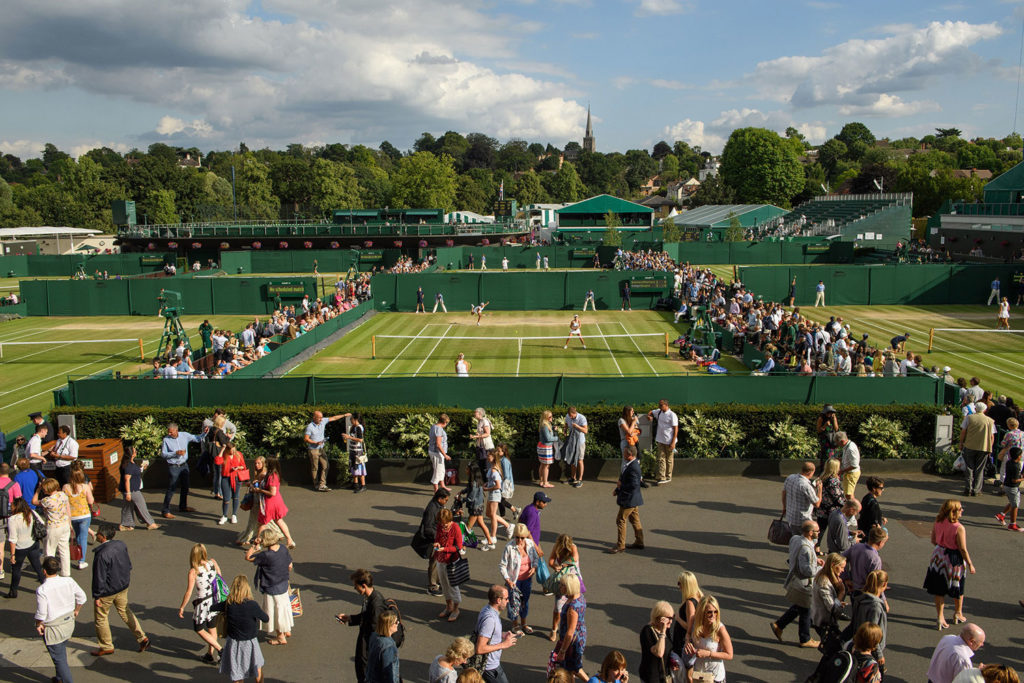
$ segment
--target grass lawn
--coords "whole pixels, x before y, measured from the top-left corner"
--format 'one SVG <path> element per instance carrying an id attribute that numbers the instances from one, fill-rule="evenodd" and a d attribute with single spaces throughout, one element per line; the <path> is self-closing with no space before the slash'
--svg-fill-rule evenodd
<path id="1" fill-rule="evenodd" d="M 583 349 L 579 339 L 570 340 L 568 349 L 563 349 L 572 311 L 498 311 L 486 313 L 480 327 L 467 310 L 447 314 L 381 313 L 292 371 L 291 375 L 453 375 L 456 356 L 463 352 L 471 364 L 471 375 L 583 374 L 588 375 L 660 375 L 699 371 L 691 364 L 681 362 L 675 347 L 666 359 L 664 333 L 673 341 L 688 325 L 672 325 L 672 314 L 660 311 L 639 310 L 630 312 L 605 311 L 581 313 L 582 332 L 588 348 Z M 735 359 L 723 359 L 723 365 L 732 371 L 745 371 Z M 376 359 L 371 359 L 371 337 L 377 334 Z M 397 335 L 401 338 L 388 338 L 384 335 Z"/>
<path id="2" fill-rule="evenodd" d="M 163 318 L 130 316 L 92 317 L 29 317 L 0 323 L 0 343 L 2 350 L 0 361 L 0 429 L 10 431 L 26 425 L 28 413 L 49 408 L 53 405 L 51 392 L 66 384 L 67 375 L 86 375 L 108 370 L 135 372 L 148 366 L 140 362 L 138 342 L 88 343 L 89 339 L 143 339 L 146 357 L 151 359 L 156 350 L 163 327 Z M 211 316 L 211 324 L 236 330 L 253 316 Z M 182 320 L 194 346 L 201 344 L 197 327 L 207 316 L 185 316 Z M 52 344 L 12 345 L 17 342 L 53 342 Z M 111 403 L 117 403 L 116 397 L 111 397 Z"/>
<path id="3" fill-rule="evenodd" d="M 1011 329 L 1019 329 L 1021 334 L 1011 333 L 936 332 L 932 354 L 927 352 L 929 328 L 995 329 L 996 306 L 951 305 L 947 306 L 834 306 L 823 308 L 802 307 L 801 312 L 813 319 L 826 322 L 831 315 L 842 316 L 845 323 L 849 323 L 856 339 L 866 332 L 876 347 L 888 346 L 890 338 L 908 331 L 912 335 L 906 348 L 922 356 L 925 367 L 950 365 L 954 377 L 978 377 L 984 389 L 1014 397 L 1018 401 L 1022 397 L 1020 381 L 1024 380 L 1024 325 L 1021 320 L 1015 320 L 1019 309 L 1011 309 Z"/>

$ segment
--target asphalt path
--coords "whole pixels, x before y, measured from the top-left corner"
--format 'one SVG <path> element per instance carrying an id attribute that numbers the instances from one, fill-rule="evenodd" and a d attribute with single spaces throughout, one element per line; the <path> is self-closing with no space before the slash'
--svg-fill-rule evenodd
<path id="1" fill-rule="evenodd" d="M 726 665 L 729 681 L 801 681 L 816 667 L 818 652 L 797 647 L 796 623 L 786 629 L 784 645 L 775 641 L 768 624 L 787 608 L 781 585 L 786 572 L 786 550 L 766 542 L 767 527 L 780 508 L 782 478 L 677 477 L 670 485 L 645 489 L 641 515 L 646 534 L 646 550 L 605 555 L 615 536 L 614 482 L 589 480 L 580 490 L 563 485 L 547 490 L 554 500 L 542 514 L 542 549 L 549 551 L 558 533 L 570 533 L 578 544 L 587 592 L 585 671 L 592 675 L 609 649 L 621 649 L 634 673 L 639 663 L 639 633 L 657 599 L 679 604 L 676 576 L 684 568 L 696 573 L 703 589 L 717 596 L 736 654 Z M 305 611 L 286 646 L 262 645 L 267 681 L 354 681 L 352 658 L 356 629 L 336 623 L 334 613 L 359 611 L 360 603 L 347 577 L 360 566 L 373 571 L 378 590 L 400 603 L 407 631 L 400 669 L 405 682 L 425 681 L 429 664 L 457 636 L 469 636 L 490 584 L 501 581 L 497 566 L 504 540 L 494 552 L 469 551 L 472 579 L 465 588 L 461 619 L 453 624 L 436 619 L 444 601 L 425 592 L 425 563 L 408 546 L 429 497 L 429 487 L 410 484 L 373 487 L 358 496 L 347 490 L 319 494 L 295 485 L 283 488 L 294 539 L 292 585 L 301 588 Z M 94 646 L 91 601 L 83 609 L 69 650 L 75 681 L 224 680 L 214 667 L 198 661 L 203 649 L 191 626 L 191 611 L 178 618 L 191 544 L 203 541 L 228 578 L 253 570 L 232 542 L 240 526 L 215 525 L 221 508 L 206 492 L 189 499 L 199 511 L 162 522 L 161 530 L 119 533 L 130 549 L 134 570 L 129 602 L 152 640 L 152 648 L 142 655 L 118 616 L 110 614 L 117 653 L 94 661 L 87 653 Z M 930 554 L 929 530 L 942 501 L 960 495 L 960 480 L 915 474 L 890 476 L 881 503 L 891 537 L 881 554 L 890 577 L 887 664 L 889 681 L 923 681 L 933 647 L 944 633 L 937 632 L 932 598 L 921 588 Z M 967 577 L 964 612 L 987 631 L 987 643 L 974 660 L 1011 665 L 1023 671 L 1020 597 L 1024 597 L 1016 572 L 1024 536 L 1004 529 L 993 518 L 1006 501 L 987 492 L 964 501 L 968 546 L 979 573 Z M 33 628 L 35 578 L 25 575 L 19 598 L 0 603 L 0 680 L 15 682 L 47 680 L 54 670 Z M 537 631 L 503 653 L 502 662 L 511 681 L 542 681 L 548 657 L 553 599 L 534 593 L 529 622 Z M 518 485 L 514 501 L 522 507 L 538 489 L 530 483 Z M 103 518 L 117 521 L 120 500 L 103 506 Z M 72 573 L 89 594 L 91 569 Z M 150 507 L 158 509 L 162 491 L 147 490 Z"/>

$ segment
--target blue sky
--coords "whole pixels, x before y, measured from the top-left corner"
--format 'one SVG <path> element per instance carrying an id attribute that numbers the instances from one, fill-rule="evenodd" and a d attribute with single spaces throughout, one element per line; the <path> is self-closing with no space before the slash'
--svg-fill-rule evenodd
<path id="1" fill-rule="evenodd" d="M 732 129 L 753 124 L 781 131 L 792 124 L 817 144 L 835 134 L 847 121 L 862 120 L 879 137 L 923 136 L 937 127 L 958 126 L 966 136 L 1002 137 L 1012 130 L 1023 10 L 1020 2 L 876 2 L 689 0 L 363 0 L 196 0 L 117 2 L 110 0 L 8 0 L 0 35 L 0 152 L 35 157 L 46 141 L 77 154 L 103 144 L 122 151 L 159 141 L 206 150 L 233 148 L 242 140 L 252 147 L 339 142 L 375 145 L 385 138 L 404 150 L 424 131 L 481 131 L 503 140 L 515 137 L 561 145 L 581 138 L 587 104 L 592 106 L 599 151 L 622 151 L 680 138 L 717 153 Z"/>

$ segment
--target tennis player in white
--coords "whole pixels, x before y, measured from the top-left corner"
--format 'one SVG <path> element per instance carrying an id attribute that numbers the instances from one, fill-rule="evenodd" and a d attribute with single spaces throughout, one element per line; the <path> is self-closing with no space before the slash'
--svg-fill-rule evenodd
<path id="1" fill-rule="evenodd" d="M 570 331 L 564 346 L 563 349 L 567 349 L 567 346 L 571 338 L 575 336 L 579 338 L 584 349 L 586 349 L 585 341 L 582 336 L 581 331 L 581 322 L 578 314 L 576 314 L 570 322 L 569 327 Z"/>
<path id="2" fill-rule="evenodd" d="M 470 363 L 464 359 L 464 353 L 459 353 L 455 365 L 455 369 L 457 377 L 469 377 L 469 371 Z"/>
<path id="3" fill-rule="evenodd" d="M 484 302 L 476 306 L 472 307 L 471 313 L 477 315 L 477 326 L 480 326 L 480 322 L 483 314 L 484 309 L 490 302 Z"/>

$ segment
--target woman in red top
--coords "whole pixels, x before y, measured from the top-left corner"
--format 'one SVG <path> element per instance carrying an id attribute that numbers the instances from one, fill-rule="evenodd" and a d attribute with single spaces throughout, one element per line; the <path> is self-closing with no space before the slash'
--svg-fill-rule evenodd
<path id="1" fill-rule="evenodd" d="M 220 487 L 222 496 L 222 516 L 218 522 L 219 526 L 227 523 L 229 508 L 231 524 L 237 523 L 237 513 L 240 502 L 240 486 L 239 481 L 248 481 L 249 473 L 242 454 L 236 449 L 233 443 L 229 442 L 224 448 L 222 458 Z"/>
<path id="2" fill-rule="evenodd" d="M 446 618 L 450 622 L 456 621 L 460 614 L 459 605 L 461 601 L 461 594 L 460 587 L 451 585 L 447 574 L 448 565 L 461 557 L 463 550 L 463 539 L 459 525 L 453 522 L 452 510 L 445 508 L 438 513 L 438 522 L 434 545 L 434 558 L 438 564 L 438 577 L 446 602 L 446 609 L 437 616 L 442 619 Z"/>
<path id="3" fill-rule="evenodd" d="M 289 513 L 280 492 L 281 482 L 280 464 L 278 458 L 268 458 L 266 462 L 267 474 L 263 483 L 252 487 L 254 497 L 259 496 L 253 503 L 259 505 L 258 521 L 260 525 L 258 533 L 269 527 L 270 522 L 276 522 L 285 537 L 288 549 L 294 549 L 296 546 L 284 521 L 284 517 Z"/>
<path id="4" fill-rule="evenodd" d="M 962 609 L 964 589 L 965 569 L 973 575 L 976 571 L 966 547 L 966 531 L 960 521 L 963 511 L 960 501 L 951 499 L 944 502 L 933 526 L 930 539 L 935 545 L 927 571 L 924 587 L 934 598 L 937 614 L 937 625 L 939 630 L 950 627 L 943 616 L 945 595 L 953 598 L 955 609 L 954 619 L 956 623 L 966 622 Z"/>

